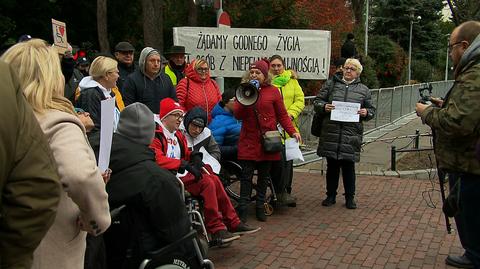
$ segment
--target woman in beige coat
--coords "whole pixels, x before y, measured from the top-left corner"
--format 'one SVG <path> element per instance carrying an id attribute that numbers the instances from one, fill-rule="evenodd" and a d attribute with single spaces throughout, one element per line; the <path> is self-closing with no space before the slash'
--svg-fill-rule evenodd
<path id="1" fill-rule="evenodd" d="M 63 96 L 64 82 L 57 53 L 54 48 L 47 46 L 44 40 L 34 39 L 14 45 L 0 58 L 10 64 L 19 76 L 20 85 L 28 101 L 32 107 L 52 150 L 62 184 L 63 190 L 56 217 L 54 223 L 34 253 L 33 268 L 83 268 L 84 260 L 86 232 L 96 235 L 103 233 L 110 224 L 110 216 L 105 186 L 100 172 L 96 165 L 95 157 L 87 141 L 85 129 L 75 113 L 72 104 Z"/>

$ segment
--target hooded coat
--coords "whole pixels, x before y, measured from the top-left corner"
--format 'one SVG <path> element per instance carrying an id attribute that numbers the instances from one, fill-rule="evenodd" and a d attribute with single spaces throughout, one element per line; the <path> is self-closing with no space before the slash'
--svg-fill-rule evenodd
<path id="1" fill-rule="evenodd" d="M 159 249 L 179 239 L 190 231 L 191 225 L 174 175 L 156 164 L 154 151 L 147 146 L 115 132 L 113 139 L 110 166 L 113 172 L 107 186 L 107 191 L 109 195 L 109 203 L 112 208 L 117 208 L 122 205 L 127 205 L 124 218 L 133 221 L 130 228 L 134 228 L 135 234 L 118 234 L 107 232 L 105 236 L 107 251 L 115 251 L 111 246 L 117 247 L 117 251 L 123 251 L 122 246 L 135 249 L 134 253 L 138 255 L 134 260 L 141 260 L 148 251 Z M 185 245 L 183 253 L 194 253 L 194 249 L 189 245 Z M 122 253 L 108 253 L 107 257 L 121 257 Z"/>
<path id="2" fill-rule="evenodd" d="M 124 101 L 126 106 L 135 102 L 139 102 L 147 105 L 154 114 L 159 114 L 159 105 L 161 100 L 167 97 L 177 100 L 177 96 L 176 91 L 169 77 L 163 72 L 159 71 L 153 79 L 151 79 L 145 75 L 145 63 L 148 56 L 158 51 L 152 48 L 148 47 L 143 49 L 139 58 L 139 68 L 129 75 L 124 82 L 122 92 Z"/>
<path id="3" fill-rule="evenodd" d="M 212 120 L 208 127 L 211 130 L 216 142 L 221 146 L 237 146 L 242 124 L 241 125 L 241 121 L 237 120 L 232 113 L 228 111 L 218 103 L 214 108 L 212 112 Z"/>
<path id="4" fill-rule="evenodd" d="M 376 110 L 372 103 L 370 91 L 367 86 L 361 83 L 359 78 L 355 79 L 352 83 L 348 84 L 339 77 L 335 76 L 326 82 L 314 100 L 314 108 L 317 113 L 328 113 L 324 111 L 325 104 L 335 101 L 349 102 L 356 103 L 360 103 L 361 108 L 367 109 L 367 117 L 360 118 L 360 122 L 345 122 L 331 121 L 329 115 L 323 118 L 321 135 L 319 141 L 317 152 L 319 156 L 340 160 L 345 160 L 355 162 L 360 161 L 360 153 L 363 136 L 363 121 L 371 120 L 375 116 Z M 332 82 L 334 84 L 332 89 Z"/>
<path id="5" fill-rule="evenodd" d="M 304 94 L 302 89 L 298 82 L 296 74 L 291 70 L 286 70 L 281 74 L 273 78 L 272 84 L 279 89 L 289 116 L 290 114 L 293 118 L 293 123 L 296 130 L 299 131 L 298 126 L 298 118 L 300 114 L 303 110 L 305 106 Z"/>
<path id="6" fill-rule="evenodd" d="M 234 114 L 237 119 L 242 120 L 242 126 L 238 146 L 238 159 L 242 160 L 265 161 L 280 160 L 280 153 L 270 153 L 264 152 L 262 145 L 262 136 L 265 132 L 277 130 L 277 124 L 278 122 L 291 137 L 296 131 L 288 115 L 281 97 L 279 90 L 275 86 L 265 84 L 260 86 L 258 99 L 255 105 L 249 106 L 243 106 L 236 100 L 235 105 Z"/>
<path id="7" fill-rule="evenodd" d="M 94 124 L 94 128 L 87 134 L 91 145 L 95 152 L 95 154 L 98 158 L 98 153 L 100 145 L 101 112 L 101 101 L 111 98 L 117 98 L 111 89 L 106 89 L 99 83 L 92 78 L 92 76 L 87 76 L 82 79 L 79 84 L 80 90 L 80 94 L 76 102 L 76 107 L 80 108 L 89 113 L 92 120 Z M 116 101 L 116 107 L 114 115 L 114 129 L 118 122 L 120 110 Z"/>
<path id="8" fill-rule="evenodd" d="M 201 133 L 195 138 L 190 135 L 188 131 L 188 127 L 192 120 L 199 118 L 203 120 L 203 122 L 207 123 L 207 114 L 202 108 L 198 107 L 194 107 L 193 109 L 188 112 L 185 116 L 183 123 L 185 130 L 186 134 L 185 136 L 187 140 L 187 145 L 195 151 L 199 151 L 202 147 L 214 158 L 219 162 L 221 158 L 221 154 L 220 149 L 212 134 L 211 130 L 209 128 L 205 127 Z"/>
<path id="9" fill-rule="evenodd" d="M 210 78 L 210 73 L 208 72 L 206 80 L 202 80 L 194 68 L 196 62 L 194 61 L 188 65 L 185 71 L 186 77 L 180 81 L 177 87 L 177 94 L 180 105 L 184 107 L 186 111 L 190 111 L 193 107 L 198 106 L 205 110 L 208 116 L 209 123 L 211 119 L 211 112 L 216 104 L 221 100 L 221 94 L 218 86 L 215 81 Z"/>
<path id="10" fill-rule="evenodd" d="M 475 150 L 476 144 L 480 136 L 480 107 L 479 103 L 480 97 L 480 34 L 465 51 L 458 64 L 455 70 L 455 81 L 452 87 L 447 94 L 441 108 L 430 106 L 425 109 L 421 115 L 422 120 L 435 131 L 434 142 L 436 159 L 440 168 L 446 171 L 457 171 L 459 172 L 480 175 L 480 161 L 475 158 Z"/>

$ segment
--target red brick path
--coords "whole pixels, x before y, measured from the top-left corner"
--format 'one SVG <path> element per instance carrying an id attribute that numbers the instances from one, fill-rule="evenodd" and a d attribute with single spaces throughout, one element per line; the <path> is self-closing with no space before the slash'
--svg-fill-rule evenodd
<path id="1" fill-rule="evenodd" d="M 247 235 L 233 243 L 230 247 L 222 249 L 211 249 L 209 257 L 215 264 L 216 268 L 362 268 L 448 268 L 443 261 L 448 253 L 459 254 L 463 252 L 455 232 L 450 235 L 446 233 L 443 216 L 440 207 L 440 195 L 438 191 L 431 192 L 432 185 L 429 180 L 420 180 L 378 177 L 357 177 L 357 198 L 358 210 L 349 210 L 345 208 L 343 195 L 337 196 L 337 204 L 328 208 L 321 206 L 325 191 L 325 179 L 322 175 L 295 172 L 294 191 L 299 200 L 296 208 L 280 208 L 264 223 L 257 222 L 253 214 L 249 216 L 249 225 L 261 225 L 262 230 L 255 235 Z M 433 202 L 438 208 L 428 207 Z M 343 194 L 343 184 L 338 192 Z"/>

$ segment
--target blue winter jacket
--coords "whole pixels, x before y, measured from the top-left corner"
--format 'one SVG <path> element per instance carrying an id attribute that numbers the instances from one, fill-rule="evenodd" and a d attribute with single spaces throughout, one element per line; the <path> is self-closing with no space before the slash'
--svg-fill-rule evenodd
<path id="1" fill-rule="evenodd" d="M 217 142 L 221 149 L 222 153 L 222 158 L 226 151 L 234 150 L 236 152 L 239 137 L 241 128 L 241 122 L 236 119 L 232 113 L 227 111 L 218 103 L 212 110 L 212 120 L 208 127 L 211 130 L 216 142 Z"/>

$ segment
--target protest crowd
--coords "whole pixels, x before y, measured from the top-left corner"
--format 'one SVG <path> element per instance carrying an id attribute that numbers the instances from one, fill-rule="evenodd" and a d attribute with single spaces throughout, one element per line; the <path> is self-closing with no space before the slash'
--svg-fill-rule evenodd
<path id="1" fill-rule="evenodd" d="M 2 129 L 8 129 L 12 134 L 1 133 L 2 149 L 0 159 L 10 166 L 2 167 L 0 233 L 0 268 L 136 268 L 154 252 L 167 246 L 176 245 L 164 255 L 178 257 L 192 268 L 196 268 L 196 245 L 190 240 L 178 242 L 195 227 L 185 197 L 198 201 L 204 228 L 198 230 L 197 238 L 205 237 L 209 245 L 200 248 L 228 247 L 237 240 L 250 240 L 249 235 L 262 232 L 261 228 L 248 224 L 251 208 L 258 222 L 268 224 L 267 204 L 275 197 L 273 207 L 295 207 L 298 199 L 292 186 L 294 180 L 292 159 L 287 157 L 287 144 L 296 143 L 297 150 L 302 141 L 297 119 L 305 106 L 304 95 L 296 72 L 287 68 L 282 55 L 270 55 L 250 64 L 242 79 L 241 90 L 255 89 L 257 98 L 252 105 L 238 100 L 238 88 L 221 90 L 211 75 L 208 62 L 200 58 L 187 63 L 185 47 L 176 45 L 163 52 L 151 47 L 143 47 L 135 60 L 137 48 L 126 41 L 119 42 L 112 53 L 73 59 L 71 48 L 61 51 L 42 40 L 29 37 L 22 40 L 5 51 L 0 58 L 2 114 L 14 115 L 9 125 L 2 123 Z M 359 162 L 363 133 L 363 122 L 374 118 L 376 112 L 369 89 L 359 80 L 364 66 L 354 55 L 334 61 L 338 71 L 323 85 L 314 101 L 316 134 L 319 138 L 317 154 L 327 159 L 326 192 L 322 205 L 328 207 L 336 203 L 340 174 L 343 180 L 346 209 L 356 209 L 355 190 L 355 163 Z M 470 262 L 479 268 L 478 232 L 470 223 L 470 219 L 463 219 L 466 255 L 459 262 Z M 241 168 L 237 176 L 240 182 L 239 197 L 235 202 L 225 188 L 224 170 L 228 168 L 227 163 L 234 163 Z M 357 103 L 356 122 L 338 122 L 329 116 L 341 102 Z M 451 174 L 476 187 L 468 199 L 478 199 L 478 161 L 469 160 L 465 166 L 477 168 Z M 428 125 L 443 127 L 441 108 L 421 107 L 416 110 Z M 480 37 L 475 37 L 475 51 L 468 55 L 476 59 L 476 82 L 480 76 L 478 68 L 478 46 Z M 446 106 L 454 106 L 454 98 L 462 98 L 452 93 Z M 440 129 L 438 139 L 449 140 L 448 134 L 443 136 Z M 462 209 L 470 215 L 476 207 Z M 106 168 L 99 165 L 107 158 Z M 470 123 L 467 115 L 463 121 Z"/>

